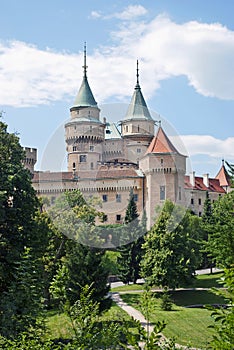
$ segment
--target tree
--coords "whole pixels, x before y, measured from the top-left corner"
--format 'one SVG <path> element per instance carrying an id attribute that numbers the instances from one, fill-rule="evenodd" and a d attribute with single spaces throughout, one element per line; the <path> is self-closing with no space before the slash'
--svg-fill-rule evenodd
<path id="1" fill-rule="evenodd" d="M 133 192 L 131 189 L 129 197 L 129 200 L 125 216 L 124 225 L 125 232 L 124 237 L 126 243 L 118 249 L 120 254 L 117 260 L 119 267 L 119 276 L 121 280 L 125 283 L 131 282 L 135 283 L 140 276 L 140 263 L 142 255 L 142 251 L 141 247 L 143 242 L 142 232 L 142 228 L 139 222 L 138 218 L 137 207 L 134 198 Z"/>
<path id="2" fill-rule="evenodd" d="M 230 163 L 226 161 L 227 162 L 225 162 L 228 167 L 228 172 L 231 178 L 231 187 L 234 187 L 234 164 L 230 164 Z"/>
<path id="3" fill-rule="evenodd" d="M 65 254 L 60 263 L 60 267 L 56 275 L 53 280 L 51 289 L 53 294 L 63 298 L 63 302 L 68 302 L 71 306 L 79 299 L 82 288 L 86 285 L 92 285 L 93 291 L 92 296 L 94 300 L 100 303 L 101 308 L 110 307 L 110 300 L 107 296 L 109 289 L 107 284 L 108 274 L 103 261 L 105 250 L 98 248 L 99 237 L 96 236 L 95 225 L 95 219 L 98 213 L 91 205 L 87 204 L 80 191 L 77 190 L 72 192 L 67 192 L 58 200 L 52 213 L 52 218 L 54 218 L 54 223 L 62 233 L 66 235 L 65 248 Z M 57 290 L 62 287 L 62 292 Z"/>
<path id="4" fill-rule="evenodd" d="M 214 262 L 220 267 L 224 267 L 228 268 L 234 264 L 234 214 L 234 191 L 233 191 L 219 198 L 213 205 L 213 209 L 212 222 L 206 226 L 208 231 L 208 240 L 207 249 L 211 256 Z"/>
<path id="5" fill-rule="evenodd" d="M 234 331 L 233 333 L 234 325 L 234 268 L 233 266 L 229 269 L 224 269 L 224 276 L 221 281 L 225 289 L 214 289 L 213 292 L 218 295 L 223 297 L 227 302 L 228 308 L 223 308 L 215 309 L 211 307 L 209 309 L 213 310 L 211 314 L 215 321 L 215 324 L 211 326 L 214 328 L 215 332 L 212 338 L 213 338 L 209 344 L 211 348 L 217 350 L 221 349 L 228 350 L 232 350 L 234 342 Z"/>
<path id="6" fill-rule="evenodd" d="M 144 254 L 141 266 L 142 266 L 142 274 L 150 285 L 155 285 L 163 287 L 165 290 L 169 288 L 175 288 L 184 283 L 188 283 L 193 277 L 195 270 L 199 263 L 199 244 L 196 242 L 199 237 L 199 218 L 186 211 L 181 207 L 176 205 L 169 201 L 166 201 L 159 217 L 154 225 L 145 237 L 145 243 L 143 244 Z"/>
<path id="7" fill-rule="evenodd" d="M 35 282 L 35 276 L 41 276 L 41 247 L 38 243 L 37 230 L 37 224 L 34 219 L 38 206 L 38 200 L 31 184 L 31 174 L 23 165 L 23 160 L 25 155 L 22 147 L 20 146 L 18 137 L 14 134 L 8 133 L 6 124 L 0 121 L 0 226 L 0 292 L 1 296 L 0 303 L 0 330 L 1 334 L 11 337 L 18 333 L 23 331 L 30 325 L 35 324 L 37 316 L 37 311 L 40 312 L 40 297 L 42 297 L 42 288 Z"/>
<path id="8" fill-rule="evenodd" d="M 206 195 L 206 197 L 203 208 L 202 220 L 201 224 L 202 228 L 203 238 L 202 236 L 203 241 L 202 256 L 202 260 L 201 267 L 204 268 L 210 267 L 212 273 L 212 271 L 213 263 L 211 258 L 207 252 L 207 246 L 209 231 L 211 226 L 213 222 L 213 210 L 211 201 L 209 196 L 209 192 L 207 190 Z"/>

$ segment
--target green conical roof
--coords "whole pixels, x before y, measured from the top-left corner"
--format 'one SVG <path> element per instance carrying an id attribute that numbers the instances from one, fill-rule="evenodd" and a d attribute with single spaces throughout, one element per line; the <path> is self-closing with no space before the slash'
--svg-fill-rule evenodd
<path id="1" fill-rule="evenodd" d="M 92 92 L 88 82 L 86 74 L 85 74 L 83 78 L 83 80 L 77 95 L 75 100 L 74 103 L 74 107 L 80 107 L 97 106 L 97 102 L 95 100 Z"/>
<path id="2" fill-rule="evenodd" d="M 88 82 L 87 75 L 87 70 L 88 66 L 86 64 L 86 44 L 85 42 L 84 49 L 84 67 L 83 65 L 84 73 L 83 80 L 75 100 L 74 103 L 74 107 L 82 107 L 97 106 L 97 102 L 95 100 L 92 92 Z"/>
<path id="3" fill-rule="evenodd" d="M 138 65 L 138 60 L 137 62 L 137 82 L 131 101 L 124 119 L 126 120 L 131 119 L 143 119 L 152 120 L 152 118 L 149 111 L 141 90 L 139 82 Z"/>

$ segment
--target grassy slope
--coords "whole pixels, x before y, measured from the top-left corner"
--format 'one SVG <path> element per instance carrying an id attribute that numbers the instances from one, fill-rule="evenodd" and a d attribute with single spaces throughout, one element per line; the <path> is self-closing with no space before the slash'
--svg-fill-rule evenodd
<path id="1" fill-rule="evenodd" d="M 213 330 L 207 327 L 213 323 L 213 321 L 210 315 L 212 313 L 204 308 L 192 308 L 182 307 L 185 305 L 198 304 L 208 304 L 223 303 L 224 301 L 211 293 L 207 291 L 180 291 L 172 293 L 172 298 L 174 302 L 172 311 L 165 312 L 160 309 L 160 302 L 159 293 L 155 293 L 155 297 L 149 307 L 149 320 L 153 323 L 159 320 L 163 320 L 167 323 L 167 327 L 163 332 L 165 336 L 170 338 L 174 337 L 177 343 L 184 345 L 190 345 L 195 347 L 204 348 L 211 337 Z M 141 296 L 140 293 L 134 294 L 128 294 L 130 293 L 121 295 L 124 301 L 141 311 L 140 306 L 140 300 Z"/>

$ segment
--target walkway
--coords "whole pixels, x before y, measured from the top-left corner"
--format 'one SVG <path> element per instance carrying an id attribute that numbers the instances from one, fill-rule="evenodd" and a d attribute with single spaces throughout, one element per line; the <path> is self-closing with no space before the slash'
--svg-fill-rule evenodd
<path id="1" fill-rule="evenodd" d="M 140 321 L 141 325 L 145 328 L 146 331 L 150 333 L 153 331 L 154 327 L 151 323 L 148 323 L 144 316 L 143 316 L 141 312 L 130 306 L 122 300 L 119 293 L 117 292 L 112 292 L 111 295 L 112 300 L 121 308 L 126 312 L 132 317 L 136 320 Z M 177 344 L 176 343 L 176 347 L 177 347 L 180 349 L 198 350 L 200 349 L 194 348 L 188 348 L 188 347 Z M 145 345 L 142 343 L 139 345 L 143 347 L 141 348 L 144 349 L 143 346 Z"/>

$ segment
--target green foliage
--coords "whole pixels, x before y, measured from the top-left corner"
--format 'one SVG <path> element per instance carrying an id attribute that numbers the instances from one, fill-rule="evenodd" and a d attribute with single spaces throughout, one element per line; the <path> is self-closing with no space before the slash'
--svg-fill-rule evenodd
<path id="1" fill-rule="evenodd" d="M 228 173 L 231 179 L 231 187 L 234 187 L 234 164 L 230 164 L 230 163 L 226 161 L 227 162 L 225 162 L 228 167 Z"/>
<path id="2" fill-rule="evenodd" d="M 143 244 L 144 256 L 141 264 L 142 268 L 142 274 L 150 285 L 162 286 L 164 288 L 176 288 L 182 283 L 187 283 L 192 280 L 195 270 L 200 262 L 199 248 L 200 222 L 199 218 L 193 215 L 188 211 L 185 212 L 183 208 L 176 205 L 169 201 L 166 201 L 159 217 L 154 225 L 145 237 L 145 243 Z"/>
<path id="3" fill-rule="evenodd" d="M 208 232 L 208 239 L 207 250 L 212 257 L 216 264 L 220 267 L 228 268 L 234 264 L 234 217 L 233 213 L 234 203 L 234 191 L 233 191 L 219 198 L 213 205 L 212 223 L 205 226 Z"/>
<path id="4" fill-rule="evenodd" d="M 10 338 L 27 329 L 28 326 L 34 326 L 41 309 L 43 285 L 42 272 L 43 268 L 42 259 L 44 248 L 47 242 L 41 233 L 35 216 L 39 207 L 39 203 L 34 190 L 31 184 L 31 173 L 23 167 L 23 160 L 25 155 L 23 150 L 16 135 L 8 133 L 6 124 L 0 121 L 0 186 L 1 190 L 0 195 L 0 292 L 1 296 L 0 301 L 0 331 L 3 336 Z"/>
<path id="5" fill-rule="evenodd" d="M 228 306 L 227 308 L 221 308 L 217 309 L 211 308 L 209 309 L 213 310 L 212 315 L 215 321 L 214 325 L 211 326 L 216 330 L 212 340 L 210 343 L 210 348 L 217 350 L 221 349 L 226 350 L 232 350 L 234 342 L 234 331 L 233 333 L 234 327 L 234 266 L 229 269 L 224 270 L 224 279 L 221 281 L 226 289 L 222 290 L 216 289 L 213 290 L 214 293 L 225 298 L 227 302 Z"/>
<path id="6" fill-rule="evenodd" d="M 167 290 L 164 290 L 162 293 L 161 297 L 161 301 L 160 306 L 162 310 L 167 311 L 171 311 L 172 309 L 172 301 L 170 295 Z"/>
<path id="7" fill-rule="evenodd" d="M 60 266 L 52 281 L 50 290 L 52 291 L 54 297 L 61 300 L 64 304 L 67 300 L 72 305 L 79 299 L 82 288 L 86 285 L 93 285 L 94 291 L 92 295 L 95 301 L 99 302 L 102 308 L 109 307 L 110 301 L 107 295 L 109 288 L 107 285 L 108 272 L 105 267 L 103 261 L 105 250 L 97 248 L 99 239 L 95 233 L 95 229 L 94 220 L 97 214 L 96 210 L 90 205 L 86 203 L 80 191 L 78 190 L 71 192 L 67 192 L 58 199 L 50 212 L 52 216 L 54 224 L 68 237 L 74 238 L 72 239 L 66 239 L 64 245 L 64 255 L 60 261 Z M 87 243 L 88 245 L 82 244 L 81 242 Z"/>
<path id="8" fill-rule="evenodd" d="M 124 228 L 124 232 L 125 232 L 123 236 L 125 241 L 122 242 L 123 246 L 119 247 L 118 251 L 120 254 L 117 260 L 119 267 L 119 276 L 122 282 L 126 284 L 130 282 L 136 283 L 137 280 L 140 276 L 140 263 L 142 256 L 142 242 L 143 244 L 142 232 L 143 228 L 139 223 L 136 202 L 135 204 L 134 197 L 132 189 L 130 192 L 129 199 L 124 222 L 125 224 Z"/>

